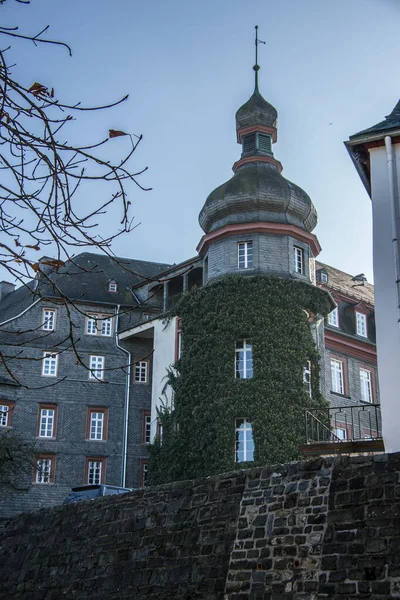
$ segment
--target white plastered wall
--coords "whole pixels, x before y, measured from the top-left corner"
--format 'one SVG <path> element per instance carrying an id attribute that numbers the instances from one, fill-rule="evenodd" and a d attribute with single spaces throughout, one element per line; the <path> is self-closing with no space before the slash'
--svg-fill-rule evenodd
<path id="1" fill-rule="evenodd" d="M 152 403 L 151 412 L 152 418 L 151 435 L 153 440 L 156 434 L 157 420 L 157 408 L 160 406 L 161 402 L 166 403 L 171 407 L 171 399 L 172 391 L 169 385 L 166 385 L 167 381 L 167 369 L 173 365 L 175 361 L 176 323 L 177 319 L 175 317 L 170 319 L 168 324 L 161 319 L 154 321 L 154 345 L 153 362 L 152 385 Z"/>
<path id="2" fill-rule="evenodd" d="M 398 302 L 393 244 L 388 168 L 386 150 L 384 146 L 370 149 L 371 167 L 371 193 L 373 213 L 374 280 L 375 286 L 375 309 L 377 344 L 383 436 L 386 452 L 400 452 L 400 332 L 398 320 Z M 396 201 L 399 207 L 400 171 L 400 144 L 395 144 L 393 148 L 395 163 Z"/>

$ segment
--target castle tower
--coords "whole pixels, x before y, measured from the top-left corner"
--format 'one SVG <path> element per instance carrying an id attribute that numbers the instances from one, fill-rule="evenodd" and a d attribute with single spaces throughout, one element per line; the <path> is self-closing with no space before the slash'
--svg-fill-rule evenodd
<path id="1" fill-rule="evenodd" d="M 242 146 L 241 158 L 233 165 L 234 175 L 230 180 L 216 188 L 208 197 L 199 215 L 199 222 L 205 233 L 197 249 L 204 262 L 204 284 L 209 283 L 230 273 L 274 275 L 281 277 L 292 277 L 305 282 L 314 282 L 314 259 L 321 250 L 316 236 L 311 233 L 317 223 L 317 212 L 308 195 L 299 187 L 282 177 L 282 165 L 273 155 L 273 145 L 277 140 L 277 110 L 259 93 L 258 82 L 259 65 L 255 64 L 255 87 L 253 95 L 236 113 L 237 142 Z"/>
<path id="2" fill-rule="evenodd" d="M 170 382 L 174 391 L 174 408 L 159 413 L 163 429 L 162 443 L 151 447 L 150 477 L 152 483 L 209 475 L 230 470 L 238 466 L 272 464 L 299 458 L 299 445 L 305 442 L 304 409 L 326 406 L 320 392 L 320 356 L 316 346 L 316 328 L 317 316 L 329 312 L 328 294 L 314 285 L 314 258 L 320 250 L 316 237 L 311 233 L 317 222 L 316 211 L 307 193 L 281 175 L 282 167 L 273 154 L 272 148 L 277 138 L 277 110 L 261 96 L 258 87 L 258 65 L 256 60 L 254 94 L 236 113 L 237 140 L 242 146 L 241 158 L 233 165 L 234 177 L 210 193 L 198 218 L 205 233 L 197 249 L 203 260 L 203 287 L 193 289 L 182 296 L 173 313 L 180 319 L 182 353 L 171 374 Z"/>

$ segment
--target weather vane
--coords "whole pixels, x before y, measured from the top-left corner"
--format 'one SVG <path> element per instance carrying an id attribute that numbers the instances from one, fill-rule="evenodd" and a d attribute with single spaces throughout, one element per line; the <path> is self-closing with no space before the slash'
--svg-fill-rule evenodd
<path id="1" fill-rule="evenodd" d="M 260 68 L 258 64 L 258 44 L 263 43 L 261 44 L 266 44 L 266 42 L 258 39 L 258 27 L 256 24 L 255 29 L 255 64 L 253 68 L 255 72 L 255 92 L 258 92 L 258 72 Z"/>

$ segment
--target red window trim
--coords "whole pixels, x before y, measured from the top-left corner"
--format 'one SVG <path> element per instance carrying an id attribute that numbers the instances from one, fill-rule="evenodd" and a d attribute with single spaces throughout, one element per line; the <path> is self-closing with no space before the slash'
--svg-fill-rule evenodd
<path id="1" fill-rule="evenodd" d="M 15 402 L 6 400 L 0 400 L 0 405 L 2 406 L 6 406 L 8 407 L 7 416 L 7 425 L 3 426 L 0 426 L 0 431 L 3 427 L 6 428 L 12 427 L 12 422 L 13 414 L 15 407 Z"/>
<path id="2" fill-rule="evenodd" d="M 330 353 L 329 357 L 330 379 L 330 391 L 331 393 L 345 396 L 349 397 L 349 391 L 348 368 L 348 361 L 347 357 Z M 341 362 L 343 366 L 343 394 L 341 394 L 332 390 L 332 386 L 331 363 L 331 359 Z"/>
<path id="3" fill-rule="evenodd" d="M 85 459 L 84 480 L 84 484 L 88 484 L 88 478 L 89 462 L 93 461 L 102 463 L 101 476 L 100 483 L 103 484 L 105 483 L 106 465 L 107 460 L 106 457 L 100 456 L 86 456 Z"/>
<path id="4" fill-rule="evenodd" d="M 40 403 L 39 406 L 38 413 L 37 426 L 36 437 L 43 439 L 56 439 L 57 428 L 58 405 L 53 403 Z M 54 410 L 54 420 L 52 433 L 52 437 L 41 437 L 40 432 L 41 412 L 43 409 L 47 409 Z"/>
<path id="5" fill-rule="evenodd" d="M 35 461 L 35 465 L 33 469 L 32 483 L 39 485 L 49 485 L 54 484 L 55 476 L 56 454 L 43 453 L 38 453 L 40 454 L 35 454 L 34 461 Z M 50 478 L 50 482 L 45 484 L 44 483 L 40 483 L 36 481 L 37 469 L 37 462 L 41 459 L 51 459 Z"/>
<path id="6" fill-rule="evenodd" d="M 87 411 L 86 434 L 86 441 L 95 442 L 103 441 L 107 440 L 108 434 L 108 407 L 95 407 L 89 406 Z M 103 430 L 103 435 L 101 440 L 90 439 L 90 432 L 91 414 L 92 412 L 104 413 Z"/>
<path id="7" fill-rule="evenodd" d="M 146 417 L 151 417 L 151 411 L 147 410 L 144 410 L 143 412 L 142 427 L 142 443 L 146 445 L 148 445 L 151 441 L 151 440 L 147 442 L 146 439 Z"/>
<path id="8" fill-rule="evenodd" d="M 360 395 L 360 399 L 362 402 L 361 397 L 361 372 L 360 374 L 361 369 L 368 371 L 371 373 L 371 383 L 372 399 L 372 403 L 365 402 L 367 403 L 364 404 L 376 404 L 377 402 L 376 378 L 376 369 L 372 366 L 367 364 L 361 363 L 360 362 L 358 366 L 359 368 L 359 373 Z"/>

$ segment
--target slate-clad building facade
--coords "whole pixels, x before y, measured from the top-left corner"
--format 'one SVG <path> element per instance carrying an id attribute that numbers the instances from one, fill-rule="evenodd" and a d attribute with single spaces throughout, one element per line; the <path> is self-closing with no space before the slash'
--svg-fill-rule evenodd
<path id="1" fill-rule="evenodd" d="M 162 405 L 173 405 L 174 399 L 166 382 L 166 372 L 185 350 L 181 345 L 179 317 L 164 318 L 182 295 L 194 287 L 209 286 L 229 275 L 256 276 L 286 278 L 305 286 L 316 286 L 324 290 L 332 312 L 324 323 L 312 316 L 315 341 L 320 357 L 322 393 L 333 407 L 379 404 L 379 388 L 376 362 L 373 287 L 361 277 L 354 277 L 316 261 L 320 248 L 318 240 L 312 232 L 317 222 L 316 210 L 307 194 L 281 175 L 282 165 L 273 157 L 272 146 L 277 138 L 277 111 L 260 95 L 256 77 L 256 88 L 250 99 L 236 114 L 237 138 L 242 147 L 241 158 L 233 165 L 234 177 L 211 193 L 200 213 L 199 219 L 204 232 L 195 257 L 173 265 L 82 253 L 60 268 L 54 268 L 51 259 L 42 258 L 40 274 L 31 284 L 13 291 L 13 285 L 1 283 L 0 316 L 0 344 L 2 355 L 0 378 L 0 434 L 15 433 L 36 444 L 36 457 L 30 471 L 21 475 L 17 492 L 9 488 L 0 496 L 0 511 L 6 515 L 62 502 L 71 487 L 86 483 L 100 483 L 128 487 L 139 487 L 145 484 L 148 444 L 162 435 L 157 422 L 157 409 Z M 347 424 L 335 424 L 336 435 L 343 440 L 350 435 Z M 308 386 L 308 374 L 305 366 L 304 385 Z"/>

